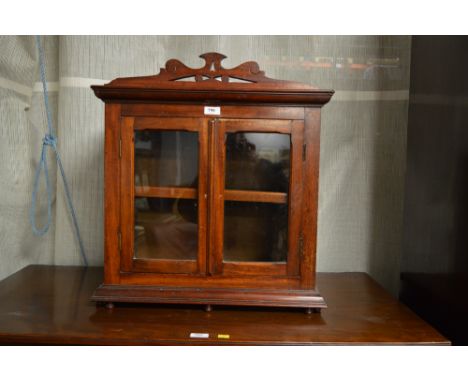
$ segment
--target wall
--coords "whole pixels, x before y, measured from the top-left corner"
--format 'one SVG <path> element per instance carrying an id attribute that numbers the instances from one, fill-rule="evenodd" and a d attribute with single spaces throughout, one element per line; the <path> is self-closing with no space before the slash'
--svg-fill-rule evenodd
<path id="1" fill-rule="evenodd" d="M 409 70 L 410 37 L 401 36 L 110 36 L 63 36 L 46 38 L 48 73 L 58 125 L 59 146 L 70 182 L 89 259 L 92 265 L 102 264 L 103 212 L 103 105 L 91 92 L 89 85 L 102 83 L 116 77 L 155 74 L 168 58 L 178 58 L 190 66 L 197 67 L 203 62 L 197 56 L 203 52 L 218 51 L 228 56 L 224 63 L 227 68 L 248 60 L 256 60 L 270 77 L 310 83 L 318 87 L 336 89 L 335 97 L 323 110 L 320 175 L 318 243 L 318 271 L 366 271 L 396 295 L 398 284 L 405 160 Z M 10 116 L 0 125 L 1 133 L 9 138 L 0 142 L 3 155 L 10 162 L 0 164 L 1 193 L 0 212 L 2 263 L 0 278 L 30 263 L 80 264 L 78 247 L 72 232 L 61 181 L 57 181 L 57 198 L 54 207 L 55 225 L 47 237 L 36 238 L 31 235 L 27 219 L 33 172 L 40 152 L 40 131 L 45 128 L 37 85 L 31 97 L 11 89 L 17 84 L 34 90 L 34 78 L 37 82 L 36 56 L 32 37 L 1 37 L 0 42 L 0 76 L 7 80 L 0 84 L 2 115 Z"/>
<path id="2" fill-rule="evenodd" d="M 468 268 L 467 256 L 468 242 L 465 225 L 465 218 L 468 207 L 466 200 L 468 188 L 467 170 L 468 162 L 468 104 L 467 100 L 468 78 L 466 71 L 468 63 L 468 39 L 464 37 L 432 37 L 423 36 L 414 38 L 411 86 L 411 97 L 409 113 L 407 178 L 406 182 L 404 238 L 402 272 L 449 273 Z"/>
<path id="3" fill-rule="evenodd" d="M 411 80 L 408 125 L 408 147 L 404 213 L 404 235 L 401 267 L 402 277 L 401 299 L 422 317 L 433 325 L 456 345 L 468 345 L 468 330 L 465 320 L 468 310 L 466 295 L 468 291 L 468 230 L 466 222 L 468 214 L 468 76 L 468 38 L 464 36 L 414 36 L 412 45 Z"/>

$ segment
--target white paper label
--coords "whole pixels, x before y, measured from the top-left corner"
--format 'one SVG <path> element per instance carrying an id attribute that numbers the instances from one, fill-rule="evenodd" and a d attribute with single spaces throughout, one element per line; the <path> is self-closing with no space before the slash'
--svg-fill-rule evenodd
<path id="1" fill-rule="evenodd" d="M 190 333 L 190 338 L 209 338 L 209 333 Z"/>
<path id="2" fill-rule="evenodd" d="M 218 106 L 205 106 L 204 109 L 204 114 L 207 115 L 220 115 L 221 113 L 221 108 Z"/>

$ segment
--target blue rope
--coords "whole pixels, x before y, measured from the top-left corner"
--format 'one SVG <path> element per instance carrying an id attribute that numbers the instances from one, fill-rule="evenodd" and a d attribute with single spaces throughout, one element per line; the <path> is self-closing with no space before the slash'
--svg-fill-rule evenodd
<path id="1" fill-rule="evenodd" d="M 35 175 L 32 194 L 32 203 L 30 211 L 30 220 L 33 232 L 39 236 L 43 236 L 48 230 L 51 224 L 52 218 L 51 210 L 52 200 L 52 194 L 50 185 L 48 168 L 46 158 L 47 148 L 50 147 L 55 153 L 56 159 L 63 181 L 67 202 L 71 215 L 76 235 L 78 240 L 81 256 L 85 265 L 88 265 L 83 243 L 81 236 L 77 219 L 64 169 L 62 163 L 57 147 L 57 138 L 53 132 L 52 121 L 49 103 L 47 85 L 46 80 L 44 54 L 41 45 L 39 36 L 36 36 L 36 45 L 39 53 L 40 73 L 43 88 L 44 100 L 47 117 L 47 122 L 48 130 L 43 139 L 42 149 L 39 164 L 36 170 Z M 36 211 L 36 202 L 40 175 L 43 168 L 46 182 L 47 200 L 47 223 L 42 229 L 37 228 L 35 219 Z"/>

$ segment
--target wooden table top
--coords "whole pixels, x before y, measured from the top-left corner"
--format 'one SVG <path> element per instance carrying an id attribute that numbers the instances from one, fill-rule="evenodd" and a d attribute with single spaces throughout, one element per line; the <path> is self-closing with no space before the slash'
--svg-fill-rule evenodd
<path id="1" fill-rule="evenodd" d="M 451 343 L 406 307 L 397 301 L 365 273 L 318 273 L 318 288 L 329 306 L 319 314 L 306 315 L 303 310 L 285 309 L 214 307 L 213 311 L 205 312 L 200 306 L 156 305 L 117 305 L 112 311 L 88 301 L 92 293 L 102 281 L 103 268 L 44 266 L 29 266 L 0 282 L 0 343 L 51 344 L 88 344 L 131 345 L 150 344 L 154 345 L 207 344 L 295 345 L 300 344 L 435 344 L 447 345 Z M 209 333 L 209 339 L 190 338 L 191 333 Z"/>

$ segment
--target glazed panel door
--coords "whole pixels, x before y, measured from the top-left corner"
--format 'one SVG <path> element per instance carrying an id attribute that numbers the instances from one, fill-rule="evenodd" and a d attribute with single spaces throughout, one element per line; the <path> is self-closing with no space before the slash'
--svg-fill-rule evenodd
<path id="1" fill-rule="evenodd" d="M 177 118 L 123 117 L 121 125 L 121 240 L 121 270 L 131 272 L 147 272 L 177 274 L 206 274 L 207 186 L 207 121 L 200 118 Z"/>
<path id="2" fill-rule="evenodd" d="M 277 276 L 295 276 L 299 274 L 300 253 L 302 249 L 301 228 L 301 214 L 304 123 L 298 120 L 226 119 L 217 119 L 212 122 L 210 132 L 212 139 L 210 164 L 212 168 L 210 221 L 216 222 L 211 232 L 209 267 L 210 273 L 228 276 L 245 276 L 254 275 Z"/>

